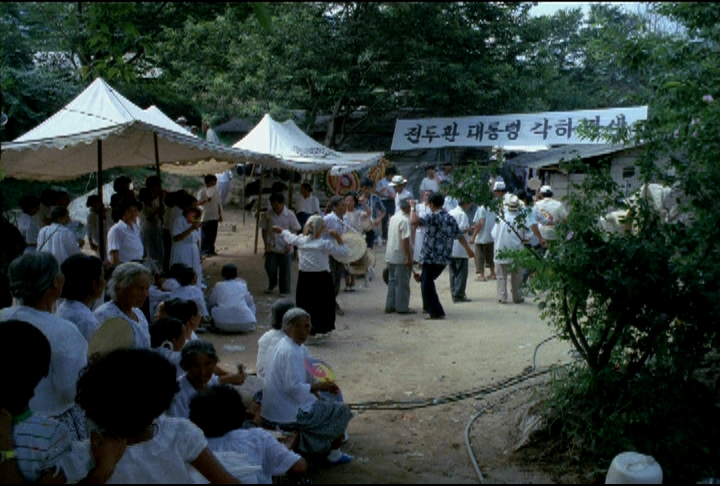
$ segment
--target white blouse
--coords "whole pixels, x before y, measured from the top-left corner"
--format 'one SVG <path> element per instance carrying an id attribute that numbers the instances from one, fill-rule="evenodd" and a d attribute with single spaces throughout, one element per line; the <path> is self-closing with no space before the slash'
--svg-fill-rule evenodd
<path id="1" fill-rule="evenodd" d="M 328 255 L 343 257 L 349 255 L 349 248 L 345 245 L 338 245 L 334 239 L 324 238 L 314 238 L 309 235 L 296 235 L 287 230 L 283 230 L 279 236 L 282 237 L 286 244 L 292 245 L 298 247 L 298 270 L 306 272 L 317 272 L 330 271 Z"/>
<path id="2" fill-rule="evenodd" d="M 99 325 L 97 318 L 91 309 L 83 303 L 75 300 L 71 300 L 65 299 L 57 308 L 56 315 L 73 323 L 88 342 Z"/>
<path id="3" fill-rule="evenodd" d="M 129 322 L 133 331 L 135 339 L 135 348 L 142 349 L 151 349 L 151 340 L 149 332 L 149 326 L 146 318 L 142 311 L 137 308 L 133 308 L 134 313 L 138 319 L 138 321 L 131 319 L 113 302 L 106 302 L 95 310 L 94 314 L 101 325 L 110 318 L 121 318 Z"/>
<path id="4" fill-rule="evenodd" d="M 120 264 L 136 260 L 141 260 L 144 256 L 144 249 L 141 234 L 141 230 L 137 224 L 129 225 L 121 220 L 112 226 L 108 233 L 108 247 L 107 251 L 109 256 L 112 251 L 119 251 Z"/>

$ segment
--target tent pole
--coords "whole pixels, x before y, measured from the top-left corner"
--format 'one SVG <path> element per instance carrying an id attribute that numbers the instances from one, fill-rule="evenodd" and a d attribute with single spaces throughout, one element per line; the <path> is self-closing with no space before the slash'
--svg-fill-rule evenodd
<path id="1" fill-rule="evenodd" d="M 260 217 L 262 202 L 262 195 L 264 179 L 264 171 L 262 166 L 260 166 L 261 171 L 259 187 L 258 194 L 258 202 L 256 214 L 256 225 L 255 232 L 254 249 L 254 253 L 257 254 L 258 244 L 258 238 L 260 223 Z"/>
<path id="2" fill-rule="evenodd" d="M 154 143 L 154 147 L 155 163 L 156 173 L 160 186 L 159 196 L 159 201 L 161 222 L 164 214 L 164 200 L 162 190 L 162 184 L 160 166 L 159 157 L 158 144 L 157 133 L 153 132 Z"/>
<path id="3" fill-rule="evenodd" d="M 105 256 L 106 247 L 105 249 L 104 228 L 105 223 L 104 217 L 107 213 L 105 209 L 103 193 L 103 183 L 102 160 L 102 140 L 98 139 L 98 145 L 97 160 L 98 162 L 97 173 L 98 195 L 100 199 L 103 213 L 99 217 L 99 251 L 100 257 L 103 261 L 103 265 L 107 260 Z"/>

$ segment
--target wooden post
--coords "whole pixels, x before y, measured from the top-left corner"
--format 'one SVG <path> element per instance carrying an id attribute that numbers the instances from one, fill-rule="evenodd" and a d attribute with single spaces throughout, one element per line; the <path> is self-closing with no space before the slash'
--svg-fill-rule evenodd
<path id="1" fill-rule="evenodd" d="M 98 139 L 98 151 L 97 158 L 98 162 L 97 175 L 98 193 L 102 206 L 103 213 L 99 216 L 99 250 L 100 258 L 103 259 L 103 265 L 107 260 L 105 253 L 104 225 L 107 224 L 102 220 L 106 213 L 103 196 L 103 185 L 102 162 L 102 140 Z"/>
<path id="2" fill-rule="evenodd" d="M 260 228 L 260 217 L 262 202 L 262 195 L 264 179 L 264 171 L 262 166 L 260 166 L 261 172 L 259 187 L 258 192 L 258 202 L 256 214 L 256 225 L 255 232 L 254 249 L 254 253 L 257 254 L 258 244 L 258 236 Z"/>

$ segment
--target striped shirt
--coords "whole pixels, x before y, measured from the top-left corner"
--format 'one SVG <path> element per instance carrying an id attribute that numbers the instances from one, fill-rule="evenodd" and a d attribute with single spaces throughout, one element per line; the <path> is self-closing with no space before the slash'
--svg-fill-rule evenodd
<path id="1" fill-rule="evenodd" d="M 63 460 L 67 459 L 71 448 L 71 435 L 67 427 L 59 421 L 42 415 L 34 414 L 28 409 L 26 412 L 14 418 L 13 437 L 14 449 L 16 453 L 17 465 L 22 476 L 29 481 L 37 481 L 42 472 L 59 468 L 64 472 L 67 480 L 78 480 L 83 478 L 71 473 L 63 467 Z"/>

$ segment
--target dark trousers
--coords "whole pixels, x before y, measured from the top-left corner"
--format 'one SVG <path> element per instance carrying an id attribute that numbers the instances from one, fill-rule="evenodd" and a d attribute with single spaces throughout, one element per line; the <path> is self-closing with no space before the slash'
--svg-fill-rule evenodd
<path id="1" fill-rule="evenodd" d="M 466 299 L 466 287 L 468 275 L 469 262 L 468 258 L 451 258 L 448 268 L 449 270 L 451 295 L 454 301 L 459 300 Z"/>
<path id="2" fill-rule="evenodd" d="M 291 253 L 283 254 L 271 252 L 265 253 L 265 269 L 269 280 L 268 289 L 272 290 L 277 286 L 279 281 L 279 294 L 290 294 L 291 278 Z"/>
<path id="3" fill-rule="evenodd" d="M 394 199 L 382 199 L 382 203 L 385 208 L 385 215 L 382 220 L 381 227 L 382 225 L 382 237 L 384 242 L 388 241 L 387 240 L 388 232 L 388 225 L 390 217 L 394 214 L 395 210 L 395 203 Z"/>
<path id="4" fill-rule="evenodd" d="M 215 245 L 217 237 L 219 222 L 218 220 L 211 220 L 202 223 L 201 236 L 201 254 L 208 254 L 215 253 Z"/>
<path id="5" fill-rule="evenodd" d="M 339 292 L 344 269 L 344 264 L 338 261 L 331 256 L 329 257 L 330 271 L 332 276 L 334 285 L 334 295 L 337 296 Z"/>
<path id="6" fill-rule="evenodd" d="M 443 271 L 446 265 L 439 264 L 423 263 L 421 275 L 421 289 L 423 304 L 423 309 L 428 311 L 430 317 L 441 317 L 445 315 L 444 310 L 440 302 L 435 285 L 435 281 Z"/>

